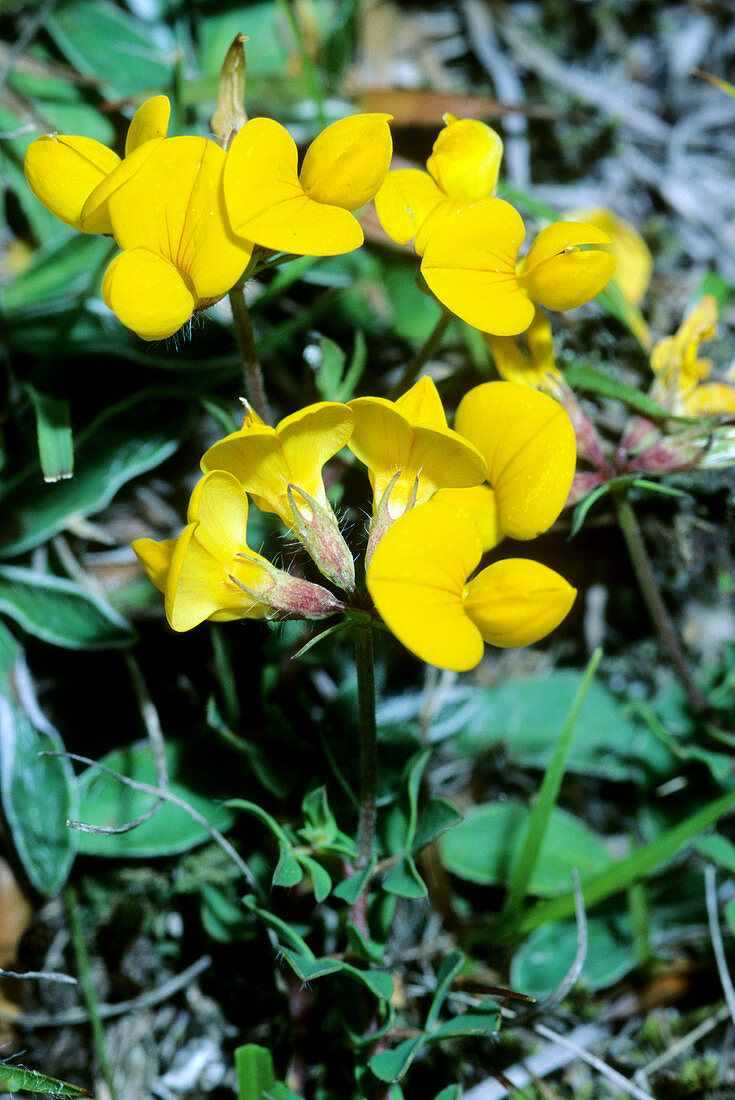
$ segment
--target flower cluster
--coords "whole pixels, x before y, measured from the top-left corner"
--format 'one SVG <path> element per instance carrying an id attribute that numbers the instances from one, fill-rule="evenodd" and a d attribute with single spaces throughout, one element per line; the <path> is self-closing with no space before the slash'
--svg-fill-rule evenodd
<path id="1" fill-rule="evenodd" d="M 416 252 L 422 257 L 421 270 L 431 291 L 452 312 L 481 331 L 508 336 L 524 332 L 534 318 L 534 302 L 555 310 L 570 310 L 590 300 L 604 288 L 616 268 L 608 234 L 595 224 L 569 220 L 557 222 L 542 229 L 523 258 L 518 257 L 526 235 L 522 217 L 510 203 L 494 196 L 503 150 L 500 136 L 482 122 L 445 115 L 446 128 L 439 134 L 427 163 L 428 173 L 413 169 L 391 170 L 375 197 L 375 207 L 385 232 L 401 245 L 413 239 Z"/>
<path id="2" fill-rule="evenodd" d="M 52 213 L 81 232 L 112 235 L 121 249 L 108 268 L 102 284 L 102 298 L 124 324 L 146 340 L 162 339 L 175 333 L 192 315 L 214 304 L 240 280 L 255 254 L 263 258 L 270 250 L 326 256 L 355 249 L 362 243 L 363 233 L 353 213 L 370 201 L 389 169 L 392 145 L 386 113 L 349 116 L 327 127 L 308 148 L 299 173 L 297 147 L 285 128 L 271 119 L 257 118 L 243 124 L 226 150 L 208 138 L 192 136 L 167 137 L 170 108 L 168 98 L 159 95 L 143 103 L 131 120 L 122 161 L 112 150 L 90 138 L 52 134 L 39 137 L 27 148 L 25 175 L 34 194 Z"/>
<path id="3" fill-rule="evenodd" d="M 471 669 L 481 659 L 484 641 L 503 647 L 523 646 L 540 639 L 559 624 L 573 604 L 575 592 L 559 574 L 529 559 L 513 558 L 497 562 L 473 576 L 483 554 L 506 535 L 526 541 L 552 525 L 565 502 L 575 469 L 575 443 L 572 425 L 560 406 L 547 396 L 509 382 L 484 383 L 467 393 L 458 409 L 455 430 L 449 428 L 436 386 L 424 376 L 397 402 L 365 396 L 346 403 L 322 402 L 306 407 L 269 428 L 248 408 L 242 429 L 214 444 L 202 458 L 203 475 L 190 500 L 187 525 L 176 540 L 137 539 L 134 549 L 155 585 L 164 593 L 168 620 L 175 630 L 184 631 L 207 619 L 260 618 L 320 618 L 359 611 L 381 619 L 412 652 L 430 663 L 457 670 Z M 369 599 L 357 593 L 354 564 L 325 491 L 322 469 L 344 446 L 367 467 L 373 493 L 366 576 Z M 249 500 L 259 509 L 277 515 L 340 595 L 276 567 L 248 546 L 246 534 Z"/>

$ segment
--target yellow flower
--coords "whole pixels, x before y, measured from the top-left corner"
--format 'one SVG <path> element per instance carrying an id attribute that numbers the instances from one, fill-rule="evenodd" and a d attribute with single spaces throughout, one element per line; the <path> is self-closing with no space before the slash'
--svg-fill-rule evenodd
<path id="1" fill-rule="evenodd" d="M 81 225 L 82 208 L 89 195 L 120 163 L 120 156 L 97 140 L 81 136 L 50 134 L 39 137 L 27 148 L 24 165 L 26 178 L 32 191 L 42 204 L 63 222 L 82 232 L 113 233 L 108 219 L 90 228 Z M 129 126 L 125 150 L 126 156 L 148 140 L 166 135 L 170 113 L 170 103 L 165 95 L 150 98 L 138 108 Z"/>
<path id="2" fill-rule="evenodd" d="M 712 338 L 716 332 L 718 317 L 716 301 L 711 294 L 705 294 L 689 313 L 675 335 L 663 339 L 656 344 L 651 355 L 651 365 L 656 377 L 650 394 L 675 415 L 692 417 L 709 416 L 725 413 L 735 413 L 735 369 L 731 368 L 724 380 L 707 381 L 712 371 L 712 361 L 698 356 L 700 344 Z"/>
<path id="3" fill-rule="evenodd" d="M 540 231 L 525 257 L 519 261 L 518 255 L 525 236 L 523 221 L 513 206 L 501 199 L 489 199 L 481 203 L 447 211 L 440 223 L 435 218 L 420 267 L 428 285 L 440 302 L 462 319 L 475 327 L 495 335 L 514 335 L 525 331 L 534 319 L 535 302 L 555 310 L 569 310 L 587 302 L 603 289 L 615 270 L 614 259 L 604 247 L 610 243 L 607 234 L 594 226 L 572 222 L 557 222 Z"/>
<path id="4" fill-rule="evenodd" d="M 228 152 L 224 176 L 224 195 L 234 233 L 271 250 L 319 256 L 349 252 L 363 243 L 362 228 L 352 213 L 370 201 L 385 177 L 390 161 L 392 146 L 387 114 L 361 114 L 342 119 L 327 127 L 308 148 L 299 174 L 297 146 L 285 128 L 269 118 L 250 119 L 237 133 Z"/>
<path id="5" fill-rule="evenodd" d="M 348 448 L 367 466 L 373 491 L 373 516 L 368 554 L 369 559 L 375 546 L 391 523 L 409 507 L 427 501 L 439 487 L 464 487 L 482 484 L 487 466 L 477 448 L 447 427 L 446 418 L 440 397 L 432 380 L 425 375 L 405 394 L 395 402 L 376 397 L 357 398 L 348 404 L 354 415 L 354 429 Z"/>
<path id="6" fill-rule="evenodd" d="M 96 230 L 108 219 L 122 252 L 109 265 L 102 284 L 102 298 L 124 324 L 146 340 L 163 339 L 173 334 L 196 312 L 213 304 L 231 289 L 246 268 L 253 246 L 233 235 L 226 221 L 221 186 L 226 153 L 208 138 L 186 137 L 152 139 L 134 149 L 87 198 L 81 216 L 82 228 Z"/>
<path id="7" fill-rule="evenodd" d="M 582 207 L 564 212 L 565 220 L 582 222 L 594 225 L 606 233 L 610 239 L 610 251 L 616 263 L 614 279 L 626 299 L 633 305 L 638 306 L 644 297 L 650 283 L 653 267 L 653 259 L 644 239 L 632 224 L 605 207 Z"/>
<path id="8" fill-rule="evenodd" d="M 565 386 L 563 376 L 556 366 L 551 328 L 543 310 L 537 305 L 531 323 L 523 335 L 528 351 L 524 349 L 516 336 L 498 336 L 487 333 L 483 334 L 485 342 L 492 354 L 498 372 L 505 381 L 523 384 L 556 396 Z"/>
<path id="9" fill-rule="evenodd" d="M 451 113 L 444 116 L 446 127 L 438 135 L 427 163 L 428 174 L 418 169 L 403 169 L 390 172 L 374 199 L 376 211 L 386 233 L 398 243 L 405 244 L 413 238 L 416 252 L 422 256 L 433 225 L 441 214 L 449 210 L 472 204 L 476 205 L 492 195 L 496 187 L 503 150 L 502 139 L 492 128 L 477 120 L 467 119 L 460 120 Z"/>
<path id="10" fill-rule="evenodd" d="M 482 556 L 482 542 L 473 518 L 447 500 L 434 499 L 402 515 L 387 532 L 376 549 L 367 573 L 367 584 L 375 605 L 389 629 L 419 658 L 431 664 L 458 671 L 470 670 L 481 661 L 485 642 L 504 648 L 528 645 L 545 636 L 559 624 L 571 608 L 576 592 L 559 574 L 538 563 L 524 559 L 497 561 L 469 580 Z"/>
<path id="11" fill-rule="evenodd" d="M 202 479 L 195 489 L 189 505 L 188 524 L 177 539 L 159 543 L 149 539 L 135 540 L 133 548 L 152 580 L 165 594 L 166 616 L 175 631 L 185 631 L 208 619 L 219 621 L 246 618 L 322 618 L 341 610 L 343 605 L 322 588 L 284 573 L 247 546 L 246 535 L 248 508 L 247 495 L 234 477 L 222 471 L 215 471 Z"/>
<path id="12" fill-rule="evenodd" d="M 474 388 L 465 395 L 458 408 L 455 424 L 457 431 L 471 441 L 483 455 L 487 464 L 487 481 L 494 491 L 499 525 L 506 535 L 521 540 L 531 539 L 549 528 L 561 511 L 567 499 L 575 471 L 576 453 L 575 433 L 567 414 L 555 400 L 529 387 L 509 382 L 488 382 Z"/>
<path id="13" fill-rule="evenodd" d="M 201 464 L 203 471 L 224 470 L 235 476 L 261 510 L 278 515 L 287 527 L 301 540 L 324 575 L 344 589 L 349 590 L 354 586 L 354 563 L 341 535 L 324 487 L 321 468 L 348 442 L 353 426 L 353 413 L 345 404 L 322 402 L 307 407 L 285 418 L 273 429 L 251 413 L 246 418 L 243 428 L 215 444 L 203 456 Z"/>

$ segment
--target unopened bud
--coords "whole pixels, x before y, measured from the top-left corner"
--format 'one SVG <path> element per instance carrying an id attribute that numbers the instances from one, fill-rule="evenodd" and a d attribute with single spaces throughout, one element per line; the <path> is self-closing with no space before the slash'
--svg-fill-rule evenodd
<path id="1" fill-rule="evenodd" d="M 228 149 L 234 137 L 247 121 L 244 105 L 246 74 L 246 65 L 244 43 L 249 40 L 241 34 L 237 34 L 227 52 L 220 73 L 218 83 L 217 105 L 211 121 L 211 128 L 225 150 Z"/>

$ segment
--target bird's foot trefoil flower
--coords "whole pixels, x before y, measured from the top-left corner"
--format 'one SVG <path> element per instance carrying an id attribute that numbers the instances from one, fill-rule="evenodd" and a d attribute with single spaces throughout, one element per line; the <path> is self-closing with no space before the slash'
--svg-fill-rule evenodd
<path id="1" fill-rule="evenodd" d="M 228 152 L 224 176 L 224 195 L 233 232 L 272 251 L 319 256 L 346 253 L 363 244 L 363 232 L 353 213 L 371 200 L 386 175 L 393 149 L 388 122 L 392 116 L 384 114 L 357 114 L 331 124 L 310 144 L 299 172 L 297 146 L 286 129 L 269 118 L 253 118 L 238 131 Z"/>

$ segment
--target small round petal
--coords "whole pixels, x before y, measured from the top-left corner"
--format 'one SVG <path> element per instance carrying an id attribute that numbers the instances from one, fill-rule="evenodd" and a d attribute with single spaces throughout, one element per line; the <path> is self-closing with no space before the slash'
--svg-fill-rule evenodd
<path id="1" fill-rule="evenodd" d="M 435 141 L 432 154 L 427 161 L 427 168 L 443 192 L 452 199 L 463 201 L 477 201 L 489 197 L 496 187 L 503 153 L 503 141 L 492 128 L 476 119 L 451 120 Z"/>
<path id="2" fill-rule="evenodd" d="M 127 156 L 134 150 L 146 142 L 155 138 L 165 138 L 167 134 L 171 111 L 170 101 L 166 95 L 159 95 L 148 99 L 138 108 L 132 119 L 126 136 L 125 155 Z"/>
<path id="3" fill-rule="evenodd" d="M 102 282 L 102 297 L 108 307 L 115 312 L 121 322 L 145 340 L 164 339 L 174 334 L 191 316 L 196 305 L 196 299 L 175 266 L 167 259 L 144 248 L 137 248 L 120 253 L 109 266 Z"/>
<path id="4" fill-rule="evenodd" d="M 389 172 L 375 197 L 375 208 L 382 227 L 390 238 L 400 244 L 405 244 L 415 237 L 431 213 L 441 204 L 447 204 L 446 197 L 434 181 L 426 172 L 416 169 L 401 169 Z"/>
<path id="5" fill-rule="evenodd" d="M 445 306 L 466 322 L 484 331 L 499 335 L 514 335 L 525 330 L 533 319 L 534 306 L 519 285 L 516 275 L 516 259 L 525 234 L 521 217 L 508 202 L 492 198 L 471 206 L 452 210 L 431 233 L 426 244 L 421 269 L 431 290 Z"/>
<path id="6" fill-rule="evenodd" d="M 318 202 L 354 211 L 371 201 L 386 177 L 392 154 L 392 140 L 388 123 L 393 116 L 380 113 L 351 115 L 326 127 L 311 144 L 306 152 L 299 177 L 300 183 L 306 195 Z"/>
<path id="7" fill-rule="evenodd" d="M 695 387 L 690 393 L 682 397 L 682 415 L 695 417 L 712 416 L 720 414 L 727 414 L 731 416 L 735 413 L 735 386 L 726 382 L 716 381 L 701 384 Z"/>
<path id="8" fill-rule="evenodd" d="M 523 540 L 531 539 L 550 527 L 565 504 L 574 475 L 576 456 L 576 442 L 573 427 L 565 411 L 555 400 L 529 387 L 507 382 L 490 382 L 481 385 L 468 392 L 459 404 L 455 429 L 475 444 L 487 461 L 487 480 L 495 491 L 500 523 L 504 532 L 511 537 Z"/>
<path id="9" fill-rule="evenodd" d="M 643 298 L 649 285 L 653 268 L 653 259 L 644 239 L 632 224 L 605 207 L 588 207 L 566 212 L 564 220 L 588 223 L 598 227 L 609 236 L 611 243 L 611 252 L 616 262 L 615 281 L 625 297 L 634 305 L 639 305 Z"/>
<path id="10" fill-rule="evenodd" d="M 158 541 L 148 538 L 139 538 L 132 543 L 132 548 L 152 582 L 159 591 L 165 592 L 170 565 L 176 539 Z"/>
<path id="11" fill-rule="evenodd" d="M 464 609 L 487 643 L 502 648 L 516 648 L 532 644 L 544 637 L 557 627 L 569 612 L 576 596 L 576 590 L 556 572 L 537 562 L 525 559 L 506 559 L 488 566 L 467 584 L 463 599 Z"/>
<path id="12" fill-rule="evenodd" d="M 481 541 L 483 554 L 494 548 L 506 537 L 500 525 L 495 491 L 487 483 L 480 485 L 463 488 L 443 488 L 438 490 L 431 499 L 437 504 L 446 503 L 470 517 L 476 525 Z"/>
<path id="13" fill-rule="evenodd" d="M 546 228 L 539 233 L 526 256 L 518 266 L 518 276 L 521 286 L 534 301 L 554 310 L 567 310 L 575 308 L 591 300 L 607 285 L 615 270 L 615 260 L 611 252 L 594 246 L 610 246 L 610 239 L 606 233 L 595 226 L 572 222 L 558 222 Z"/>
<path id="14" fill-rule="evenodd" d="M 367 585 L 377 609 L 388 627 L 408 649 L 421 659 L 442 668 L 463 671 L 478 665 L 483 653 L 483 644 L 480 632 L 466 614 L 461 599 L 467 577 L 478 564 L 482 552 L 479 534 L 472 518 L 446 505 L 438 505 L 431 501 L 409 511 L 397 520 L 378 544 L 367 571 Z"/>
<path id="15" fill-rule="evenodd" d="M 109 220 L 103 221 L 99 227 L 89 228 L 82 224 L 82 210 L 88 197 L 95 189 L 121 162 L 117 154 L 99 142 L 89 138 L 63 135 L 44 135 L 32 142 L 26 152 L 24 164 L 25 175 L 32 192 L 47 209 L 65 223 L 82 232 L 112 233 Z"/>
<path id="16" fill-rule="evenodd" d="M 309 255 L 332 255 L 350 251 L 360 246 L 364 238 L 359 224 L 352 214 L 342 208 L 317 202 L 306 195 L 298 179 L 298 153 L 295 143 L 286 129 L 272 119 L 256 118 L 246 123 L 235 137 L 227 155 L 223 177 L 224 197 L 230 222 L 234 233 L 271 250 Z"/>

